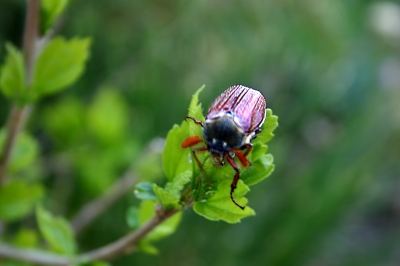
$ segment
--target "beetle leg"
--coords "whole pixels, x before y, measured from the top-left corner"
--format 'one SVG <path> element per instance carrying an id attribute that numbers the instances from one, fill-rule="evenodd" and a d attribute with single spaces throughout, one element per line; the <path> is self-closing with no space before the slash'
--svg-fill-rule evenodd
<path id="1" fill-rule="evenodd" d="M 245 157 L 249 154 L 253 147 L 254 146 L 250 143 L 246 144 L 245 145 L 247 149 L 245 153 L 244 154 Z"/>
<path id="2" fill-rule="evenodd" d="M 245 145 L 247 149 L 245 153 L 244 152 L 244 157 L 247 157 L 247 156 L 251 151 L 253 147 L 254 146 L 250 143 L 249 143 Z M 246 159 L 246 160 L 248 164 L 248 165 L 252 165 L 251 161 L 247 160 L 247 158 Z"/>
<path id="3" fill-rule="evenodd" d="M 190 119 L 194 121 L 195 123 L 196 124 L 201 126 L 204 127 L 204 123 L 195 119 L 195 118 L 190 116 L 186 116 L 184 119 L 186 122 L 188 118 L 189 119 Z"/>
<path id="4" fill-rule="evenodd" d="M 233 193 L 237 186 L 237 182 L 238 182 L 240 176 L 239 171 L 238 165 L 236 163 L 233 158 L 230 157 L 228 153 L 226 156 L 226 158 L 227 160 L 234 169 L 235 171 L 236 172 L 233 180 L 231 186 L 230 196 L 233 203 L 243 210 L 246 208 L 240 205 L 235 201 L 233 197 Z"/>
<path id="5" fill-rule="evenodd" d="M 181 147 L 184 148 L 191 147 L 201 142 L 203 142 L 203 141 L 200 137 L 196 136 L 192 136 L 194 137 L 190 137 L 186 139 L 182 142 Z"/>
<path id="6" fill-rule="evenodd" d="M 210 186 L 213 186 L 212 182 L 211 184 L 211 179 L 208 175 L 202 164 L 197 156 L 196 152 L 208 151 L 208 149 L 205 145 L 205 147 L 195 148 L 197 149 L 192 149 L 192 151 L 194 159 L 202 172 L 203 172 L 206 177 L 207 180 Z"/>
<path id="7" fill-rule="evenodd" d="M 202 151 L 202 148 L 197 148 L 199 149 L 193 149 L 192 152 L 195 159 L 195 160 L 199 166 L 200 170 L 201 169 L 204 173 L 205 171 L 203 167 L 203 165 L 198 158 L 196 154 L 197 151 Z"/>
<path id="8" fill-rule="evenodd" d="M 247 154 L 243 154 L 242 151 L 238 150 L 232 150 L 236 155 L 239 159 L 241 163 L 244 167 L 246 167 L 250 164 L 251 164 L 249 160 L 247 160 L 246 155 Z"/>
<path id="9" fill-rule="evenodd" d="M 244 167 L 246 167 L 250 165 L 252 165 L 252 163 L 246 158 L 248 154 L 249 154 L 253 147 L 251 143 L 247 144 L 246 144 L 244 149 L 247 149 L 243 154 L 242 150 L 238 150 L 234 149 L 232 150 L 236 155 L 239 159 L 241 163 Z"/>

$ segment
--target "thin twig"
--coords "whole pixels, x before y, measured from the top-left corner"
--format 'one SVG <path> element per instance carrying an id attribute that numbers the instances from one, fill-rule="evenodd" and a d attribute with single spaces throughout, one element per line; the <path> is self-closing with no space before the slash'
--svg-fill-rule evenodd
<path id="1" fill-rule="evenodd" d="M 128 171 L 122 178 L 111 187 L 102 195 L 85 205 L 75 216 L 71 221 L 72 226 L 76 235 L 80 232 L 90 223 L 106 209 L 113 203 L 126 193 L 129 192 L 137 181 L 137 178 L 135 174 Z"/>
<path id="2" fill-rule="evenodd" d="M 132 190 L 132 189 L 135 184 L 139 179 L 138 174 L 131 170 L 127 170 L 121 178 L 117 181 L 104 193 L 97 198 L 83 206 L 79 212 L 75 216 L 71 221 L 72 226 L 74 230 L 75 234 L 79 234 L 83 229 L 112 204 L 121 197 L 125 194 Z M 165 140 L 161 138 L 155 138 L 150 142 L 145 150 L 142 154 L 142 159 L 146 159 L 147 156 L 153 156 L 156 154 L 161 154 L 164 148 Z M 137 161 L 129 168 L 134 168 Z"/>
<path id="3" fill-rule="evenodd" d="M 100 248 L 80 255 L 73 259 L 63 256 L 37 250 L 23 249 L 0 243 L 0 257 L 8 259 L 12 259 L 45 265 L 69 265 L 87 261 L 111 259 L 121 254 L 131 251 L 138 241 L 160 224 L 178 212 L 178 210 L 173 209 L 171 210 L 160 210 L 156 211 L 156 215 L 136 231 L 129 234 L 112 243 Z M 38 36 L 39 16 L 40 0 L 27 0 L 27 13 L 25 25 L 23 50 L 25 58 L 26 79 L 27 88 L 31 82 L 34 63 L 38 50 L 35 46 Z M 101 197 L 88 205 L 74 218 L 76 230 L 80 230 L 89 222 L 120 196 L 130 190 L 135 180 L 131 175 L 126 175 L 121 182 L 111 189 L 109 195 Z M 25 119 L 29 112 L 30 106 L 20 107 L 14 106 L 11 112 L 8 121 L 8 133 L 0 160 L 0 182 L 3 180 L 17 137 L 23 126 Z"/>
<path id="4" fill-rule="evenodd" d="M 36 54 L 35 47 L 35 43 L 38 38 L 39 28 L 39 18 L 40 0 L 27 0 L 27 7 L 25 25 L 23 36 L 23 50 L 25 61 L 25 69 L 26 77 L 25 81 L 27 88 L 31 82 L 31 78 L 33 70 Z M 30 111 L 30 106 L 26 106 L 22 107 L 14 105 L 11 110 L 8 119 L 6 140 L 0 155 L 0 186 L 4 181 L 4 179 L 11 156 L 13 150 L 18 136 Z"/>
<path id="5" fill-rule="evenodd" d="M 39 16 L 40 6 L 41 0 L 27 0 L 27 9 L 24 32 L 23 37 L 23 49 L 25 61 L 26 79 L 26 85 L 29 86 L 31 82 L 32 74 L 34 66 L 35 59 L 37 54 L 35 47 L 35 43 L 37 42 L 39 34 Z"/>
<path id="6" fill-rule="evenodd" d="M 63 256 L 55 255 L 52 253 L 35 250 L 23 249 L 0 243 L 0 258 L 12 259 L 45 265 L 70 265 L 74 263 L 83 263 L 88 261 L 103 260 L 110 260 L 118 256 L 132 251 L 137 242 L 145 236 L 160 224 L 178 212 L 176 209 L 170 209 L 168 210 L 157 210 L 155 215 L 141 227 L 135 231 L 121 238 L 116 241 L 98 249 L 81 254 L 73 259 Z"/>
<path id="7" fill-rule="evenodd" d="M 76 260 L 77 262 L 81 262 L 89 260 L 109 260 L 123 254 L 127 253 L 131 251 L 138 241 L 160 224 L 178 212 L 178 210 L 174 209 L 170 209 L 168 210 L 158 210 L 154 216 L 141 227 L 135 231 L 123 237 L 116 241 L 98 249 L 88 252 L 78 256 Z"/>
<path id="8" fill-rule="evenodd" d="M 71 263 L 70 259 L 64 256 L 52 254 L 52 253 L 36 250 L 25 249 L 13 247 L 13 246 L 0 243 L 0 257 L 3 258 L 34 263 L 44 265 L 70 265 Z"/>
<path id="9" fill-rule="evenodd" d="M 11 110 L 8 120 L 7 127 L 7 133 L 6 138 L 1 155 L 0 160 L 0 186 L 4 180 L 9 163 L 11 158 L 12 152 L 15 146 L 17 138 L 30 112 L 31 108 L 30 106 L 21 107 L 14 105 Z"/>

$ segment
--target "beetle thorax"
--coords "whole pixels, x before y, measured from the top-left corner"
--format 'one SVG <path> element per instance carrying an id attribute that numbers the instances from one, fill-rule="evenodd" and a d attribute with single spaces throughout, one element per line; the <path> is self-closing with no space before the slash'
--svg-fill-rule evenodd
<path id="1" fill-rule="evenodd" d="M 248 139 L 243 131 L 234 121 L 234 117 L 228 113 L 216 119 L 212 119 L 206 120 L 204 127 L 203 135 L 210 152 L 214 155 L 215 160 L 224 160 L 223 156 L 227 153 L 233 149 L 241 149 L 245 143 L 246 140 Z"/>

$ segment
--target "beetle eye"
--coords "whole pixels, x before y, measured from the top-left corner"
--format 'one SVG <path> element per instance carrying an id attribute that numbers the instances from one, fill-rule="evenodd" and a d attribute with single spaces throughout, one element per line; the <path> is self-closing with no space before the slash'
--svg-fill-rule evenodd
<path id="1" fill-rule="evenodd" d="M 227 147 L 227 143 L 225 142 L 222 143 L 223 148 L 226 148 Z"/>
<path id="2" fill-rule="evenodd" d="M 215 145 L 217 141 L 216 140 L 214 137 L 212 140 L 212 144 L 214 144 Z"/>

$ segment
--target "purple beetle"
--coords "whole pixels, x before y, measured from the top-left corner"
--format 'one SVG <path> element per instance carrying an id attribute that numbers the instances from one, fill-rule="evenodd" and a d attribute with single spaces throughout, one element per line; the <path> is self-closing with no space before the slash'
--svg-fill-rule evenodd
<path id="1" fill-rule="evenodd" d="M 198 121 L 195 118 L 188 116 L 184 119 L 191 119 L 197 124 L 203 127 L 203 136 L 204 140 L 197 136 L 190 137 L 183 141 L 182 148 L 191 147 L 201 142 L 205 142 L 206 146 L 193 149 L 194 158 L 201 168 L 202 166 L 195 152 L 205 151 L 209 151 L 214 158 L 214 162 L 217 167 L 223 166 L 226 160 L 231 165 L 236 172 L 231 186 L 230 196 L 233 203 L 242 209 L 245 209 L 235 201 L 233 197 L 233 193 L 236 188 L 240 175 L 238 166 L 234 159 L 235 154 L 245 168 L 251 164 L 246 157 L 250 152 L 252 148 L 251 142 L 261 131 L 261 127 L 265 119 L 266 113 L 266 103 L 264 97 L 259 91 L 240 85 L 236 85 L 227 89 L 218 97 L 214 101 L 211 105 L 206 116 L 205 123 Z"/>

